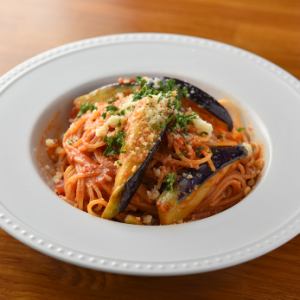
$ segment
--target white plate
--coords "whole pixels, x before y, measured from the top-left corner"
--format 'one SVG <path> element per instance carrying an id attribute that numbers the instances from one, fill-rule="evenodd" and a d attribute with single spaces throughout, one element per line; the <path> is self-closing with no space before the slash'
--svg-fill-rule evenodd
<path id="1" fill-rule="evenodd" d="M 44 253 L 65 261 L 91 268 L 120 273 L 150 275 L 183 274 L 202 272 L 231 266 L 257 257 L 281 245 L 299 233 L 299 199 L 300 137 L 299 133 L 300 107 L 300 85 L 297 79 L 273 64 L 251 53 L 220 43 L 208 40 L 184 36 L 164 34 L 126 34 L 101 37 L 77 42 L 54 49 L 37 56 L 16 67 L 0 79 L 0 139 L 1 143 L 0 170 L 1 201 L 0 206 L 0 223 L 3 229 L 26 244 Z M 217 97 L 231 96 L 249 111 L 261 139 L 265 143 L 267 162 L 264 176 L 255 191 L 237 205 L 215 216 L 199 221 L 179 225 L 147 227 L 130 225 L 95 218 L 72 207 L 57 197 L 47 186 L 37 171 L 33 150 L 39 134 L 51 111 L 65 108 L 67 99 L 86 91 L 121 75 L 144 74 L 163 74 L 186 79 L 204 88 Z"/>

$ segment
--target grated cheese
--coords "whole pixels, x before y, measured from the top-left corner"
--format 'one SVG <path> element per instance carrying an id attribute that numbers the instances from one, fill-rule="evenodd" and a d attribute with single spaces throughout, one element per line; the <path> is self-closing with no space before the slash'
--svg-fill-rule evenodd
<path id="1" fill-rule="evenodd" d="M 202 134 L 200 133 L 206 132 L 208 135 L 209 136 L 211 135 L 213 131 L 213 127 L 212 124 L 204 120 L 197 115 L 195 119 L 192 120 L 193 124 L 196 128 L 198 133 Z"/>
<path id="2" fill-rule="evenodd" d="M 54 140 L 55 139 L 49 139 L 51 138 L 45 140 L 45 145 L 48 147 L 54 147 L 56 144 Z"/>
<path id="3" fill-rule="evenodd" d="M 55 184 L 59 183 L 59 182 L 62 178 L 63 177 L 63 173 L 58 171 L 56 173 L 52 178 L 52 179 Z"/>
<path id="4" fill-rule="evenodd" d="M 116 128 L 118 125 L 123 123 L 126 117 L 122 116 L 112 115 L 114 116 L 110 116 L 103 125 L 97 128 L 96 127 L 95 133 L 97 137 L 102 137 L 106 135 L 108 133 L 109 127 Z"/>

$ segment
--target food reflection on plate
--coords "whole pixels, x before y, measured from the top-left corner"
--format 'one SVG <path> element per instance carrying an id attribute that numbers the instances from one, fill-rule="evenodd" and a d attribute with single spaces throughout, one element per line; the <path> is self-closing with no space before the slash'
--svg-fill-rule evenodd
<path id="1" fill-rule="evenodd" d="M 120 78 L 117 83 L 107 85 L 75 99 L 70 114 L 69 127 L 61 136 L 49 136 L 44 141 L 48 155 L 53 164 L 49 171 L 53 173 L 52 179 L 55 192 L 72 205 L 95 216 L 126 223 L 152 225 L 180 223 L 204 218 L 220 212 L 239 202 L 252 190 L 260 176 L 264 163 L 262 146 L 255 141 L 253 129 L 244 123 L 240 110 L 233 102 L 223 99 L 218 101 L 199 88 L 179 79 L 140 77 L 131 78 Z"/>

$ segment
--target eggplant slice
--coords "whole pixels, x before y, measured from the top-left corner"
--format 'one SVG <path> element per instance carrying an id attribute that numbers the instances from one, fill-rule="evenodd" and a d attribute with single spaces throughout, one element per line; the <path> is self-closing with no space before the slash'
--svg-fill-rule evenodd
<path id="1" fill-rule="evenodd" d="M 214 98 L 199 88 L 189 83 L 175 78 L 171 78 L 165 77 L 164 80 L 168 79 L 172 79 L 175 80 L 176 85 L 180 87 L 181 88 L 186 88 L 189 94 L 188 98 L 206 110 L 217 118 L 224 122 L 227 126 L 227 127 L 230 132 L 233 128 L 233 122 L 231 117 L 227 110 Z"/>
<path id="2" fill-rule="evenodd" d="M 127 95 L 133 92 L 134 88 L 134 85 L 129 83 L 129 84 L 112 83 L 101 87 L 87 94 L 83 95 L 79 97 L 74 100 L 74 103 L 77 108 L 80 108 L 81 105 L 87 103 L 106 102 L 110 99 L 114 97 L 117 93 L 123 93 Z"/>
<path id="3" fill-rule="evenodd" d="M 176 223 L 186 218 L 200 203 L 208 193 L 216 182 L 218 176 L 214 176 L 217 172 L 221 172 L 225 173 L 227 169 L 230 165 L 248 154 L 246 148 L 241 145 L 236 146 L 229 146 L 211 147 L 212 155 L 212 160 L 217 170 L 213 172 L 207 163 L 202 165 L 197 169 L 186 169 L 177 174 L 177 178 L 173 190 L 169 191 L 163 191 L 157 202 L 158 213 L 162 224 L 169 224 Z"/>
<path id="4" fill-rule="evenodd" d="M 233 122 L 231 117 L 226 108 L 210 95 L 199 88 L 189 83 L 175 78 L 164 77 L 159 79 L 163 81 L 170 80 L 174 80 L 176 84 L 180 88 L 186 88 L 189 94 L 189 99 L 194 102 L 198 105 L 206 110 L 217 118 L 222 121 L 226 124 L 229 131 L 233 130 Z M 121 92 L 126 95 L 131 93 L 135 91 L 137 85 L 133 83 L 124 84 L 116 83 L 111 83 L 113 84 L 106 85 L 87 94 L 79 97 L 74 101 L 76 107 L 80 108 L 81 104 L 88 102 L 88 103 L 103 102 L 110 98 L 113 98 L 116 93 Z M 150 84 L 154 84 L 152 83 L 155 82 L 155 78 L 151 78 Z"/>
<path id="5" fill-rule="evenodd" d="M 102 215 L 103 218 L 111 219 L 126 208 L 141 182 L 144 173 L 155 152 L 156 152 L 161 142 L 161 139 L 166 129 L 166 121 L 172 112 L 165 101 L 166 104 L 164 108 L 160 107 L 161 111 L 154 111 L 150 123 L 149 120 L 149 106 L 140 107 L 144 112 L 140 119 L 129 122 L 130 126 L 126 128 L 125 147 L 126 153 L 121 153 L 119 159 L 121 165 L 118 170 L 116 176 L 113 190 L 107 206 Z M 202 90 L 186 82 L 176 79 L 165 77 L 160 78 L 149 78 L 149 85 L 154 85 L 157 79 L 165 82 L 170 79 L 174 80 L 177 87 L 187 89 L 189 95 L 188 98 L 226 124 L 230 131 L 233 127 L 233 122 L 228 112 L 219 102 Z M 113 83 L 101 87 L 85 95 L 76 98 L 74 102 L 75 106 L 79 109 L 82 104 L 87 103 L 106 102 L 114 97 L 117 93 L 123 93 L 129 95 L 137 90 L 139 84 L 133 83 L 124 84 L 117 83 Z M 209 167 L 207 166 L 199 169 L 197 174 L 192 174 L 194 170 L 187 170 L 191 175 L 195 175 L 196 180 L 187 181 L 182 175 L 178 183 L 180 190 L 174 197 L 176 204 L 174 208 L 184 202 L 184 197 L 188 198 L 187 194 L 192 193 L 193 188 L 203 183 L 211 176 Z M 236 159 L 233 152 L 233 158 L 228 157 L 230 150 L 224 151 L 218 154 L 219 149 L 213 149 L 214 152 L 213 159 L 217 169 Z M 164 203 L 171 202 L 163 199 L 170 196 L 170 192 L 164 193 L 159 201 L 158 209 L 165 207 Z M 137 143 L 141 136 L 151 136 L 151 139 L 142 143 Z M 170 221 L 168 217 L 164 222 L 167 224 L 176 222 L 177 218 Z M 154 116 L 160 115 L 165 117 L 156 120 Z M 139 100 L 137 106 L 143 105 L 143 100 Z M 159 103 L 164 103 L 164 101 L 159 101 Z M 242 147 L 235 150 L 242 149 L 245 151 Z M 133 110 L 132 116 L 135 115 Z M 220 165 L 218 168 L 218 160 Z M 162 213 L 162 220 L 164 218 Z"/>
<path id="6" fill-rule="evenodd" d="M 153 96 L 149 97 L 145 97 L 141 100 L 137 101 L 133 111 L 130 115 L 127 123 L 125 141 L 125 147 L 123 152 L 119 157 L 120 166 L 117 172 L 114 185 L 113 190 L 107 205 L 102 215 L 103 218 L 110 219 L 114 217 L 120 212 L 124 210 L 127 206 L 132 197 L 140 185 L 144 172 L 157 149 L 158 149 L 162 136 L 166 130 L 167 120 L 172 111 L 168 106 L 168 97 L 158 101 L 158 96 Z"/>

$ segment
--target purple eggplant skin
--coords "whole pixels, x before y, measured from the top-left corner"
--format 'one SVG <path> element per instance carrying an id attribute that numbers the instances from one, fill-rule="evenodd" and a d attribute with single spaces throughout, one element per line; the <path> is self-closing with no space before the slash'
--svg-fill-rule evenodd
<path id="1" fill-rule="evenodd" d="M 174 79 L 177 85 L 182 88 L 186 87 L 190 95 L 189 98 L 227 124 L 229 131 L 233 127 L 231 118 L 227 110 L 212 97 L 198 88 L 186 82 L 184 82 L 178 79 Z M 161 130 L 160 136 L 148 154 L 145 160 L 131 178 L 126 183 L 124 186 L 124 190 L 118 206 L 118 212 L 124 211 L 140 185 L 145 171 L 153 156 L 158 149 L 161 143 L 162 137 L 165 134 L 167 127 L 166 127 Z M 178 200 L 182 200 L 193 191 L 194 188 L 202 183 L 207 179 L 214 174 L 206 163 L 197 170 L 191 169 L 184 170 L 184 173 L 188 175 L 192 175 L 193 179 L 188 179 L 183 176 L 179 176 L 177 183 L 179 190 Z M 216 147 L 211 149 L 213 153 L 212 159 L 215 165 L 217 170 L 239 158 L 237 149 L 240 148 L 240 152 L 247 151 L 242 146 L 238 146 L 236 150 L 230 149 L 235 147 Z M 124 87 L 131 88 L 133 93 L 136 86 L 134 83 L 126 84 L 114 83 L 103 87 L 103 88 L 120 89 Z M 173 79 L 171 78 L 163 77 L 162 80 Z"/>
<path id="2" fill-rule="evenodd" d="M 182 88 L 186 88 L 189 94 L 189 99 L 196 103 L 197 104 L 222 121 L 226 124 L 229 131 L 233 130 L 233 122 L 231 117 L 229 113 L 224 106 L 223 106 L 214 98 L 210 95 L 199 88 L 187 82 L 174 78 L 164 77 L 164 80 L 170 79 L 175 80 L 176 85 Z"/>
<path id="3" fill-rule="evenodd" d="M 181 175 L 179 175 L 176 184 L 177 190 L 179 194 L 177 200 L 182 201 L 189 195 L 200 185 L 212 176 L 219 170 L 224 167 L 247 155 L 247 151 L 245 147 L 240 145 L 236 146 L 223 146 L 211 147 L 212 154 L 211 158 L 216 168 L 214 173 L 206 162 L 197 169 L 186 169 L 181 172 Z"/>
<path id="4" fill-rule="evenodd" d="M 158 149 L 161 143 L 163 135 L 164 135 L 166 131 L 166 127 L 162 129 L 162 130 L 159 137 L 152 148 L 149 152 L 145 160 L 140 166 L 139 168 L 134 174 L 126 183 L 124 187 L 124 191 L 120 200 L 118 211 L 121 212 L 125 210 L 129 203 L 132 197 L 135 193 L 140 185 L 145 171 L 153 156 Z"/>
<path id="5" fill-rule="evenodd" d="M 226 108 L 222 106 L 219 102 L 210 95 L 205 92 L 199 88 L 189 83 L 176 78 L 162 77 L 161 80 L 163 81 L 170 80 L 174 80 L 177 86 L 181 88 L 186 88 L 189 94 L 189 99 L 191 100 L 225 123 L 229 131 L 233 130 L 233 122 L 231 117 Z M 123 84 L 117 83 L 113 83 L 102 87 L 103 92 L 106 92 L 108 97 L 110 91 L 121 92 L 126 89 L 131 90 L 133 93 L 137 85 L 134 83 Z"/>

